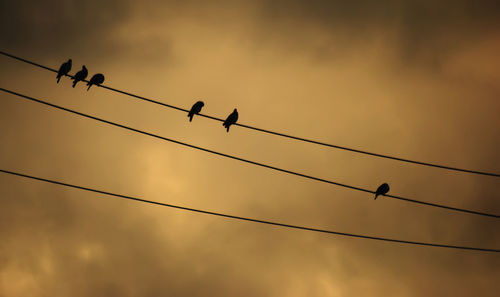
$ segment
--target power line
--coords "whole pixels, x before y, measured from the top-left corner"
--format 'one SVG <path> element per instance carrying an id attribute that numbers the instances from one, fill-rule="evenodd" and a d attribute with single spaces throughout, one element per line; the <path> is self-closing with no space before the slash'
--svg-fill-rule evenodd
<path id="1" fill-rule="evenodd" d="M 131 196 L 113 193 L 101 190 L 71 184 L 43 178 L 32 176 L 25 174 L 2 169 L 0 169 L 0 172 L 26 178 L 45 182 L 86 191 L 92 192 L 104 195 L 125 199 L 151 204 L 195 212 L 232 219 L 277 226 L 302 230 L 309 231 L 359 238 L 398 243 L 425 246 L 459 249 L 464 250 L 471 250 L 485 252 L 500 252 L 498 249 L 493 249 L 470 247 L 421 242 L 402 240 L 380 237 L 371 236 L 348 233 L 314 228 L 275 222 L 251 218 L 232 215 L 209 211 L 170 204 L 153 201 Z"/>
<path id="2" fill-rule="evenodd" d="M 426 166 L 461 172 L 475 174 L 497 177 L 500 177 L 500 174 L 482 171 L 472 170 L 448 166 L 425 162 L 412 160 L 398 157 L 361 150 L 327 143 L 323 142 L 286 134 L 252 126 L 243 124 L 235 123 L 234 125 L 265 133 L 310 143 L 322 146 L 344 150 L 357 153 L 404 162 L 409 163 Z M 184 112 L 189 112 L 189 110 L 141 96 L 104 85 L 97 85 L 103 88 L 129 96 L 134 98 L 152 103 Z M 17 56 L 0 51 L 2 55 L 45 69 L 57 73 L 57 70 Z M 224 119 L 202 114 L 197 114 L 200 116 L 222 122 L 224 121 Z M 70 74 L 66 76 L 72 77 Z"/>
<path id="3" fill-rule="evenodd" d="M 38 99 L 12 91 L 0 87 L 1 91 L 15 95 L 21 98 L 36 102 L 48 106 L 101 122 L 114 126 L 159 139 L 206 152 L 220 156 L 251 164 L 262 167 L 309 179 L 321 182 L 339 186 L 359 191 L 375 194 L 375 192 L 370 190 L 324 179 L 304 174 L 249 160 L 223 153 L 204 148 L 154 134 L 110 121 L 63 107 Z M 387 197 L 413 203 L 435 207 L 466 213 L 496 218 L 500 218 L 499 215 L 452 207 L 428 202 L 421 201 L 403 197 L 392 195 L 384 195 Z"/>

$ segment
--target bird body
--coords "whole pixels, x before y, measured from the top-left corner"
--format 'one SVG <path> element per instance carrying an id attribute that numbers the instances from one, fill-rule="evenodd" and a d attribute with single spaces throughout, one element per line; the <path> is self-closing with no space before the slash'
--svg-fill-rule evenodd
<path id="1" fill-rule="evenodd" d="M 228 133 L 229 131 L 230 126 L 236 123 L 238 119 L 238 114 L 237 109 L 234 109 L 234 110 L 226 119 L 223 124 L 224 128 L 225 126 Z"/>
<path id="2" fill-rule="evenodd" d="M 89 90 L 92 85 L 100 85 L 104 82 L 105 78 L 103 74 L 99 73 L 94 75 L 93 75 L 89 82 L 87 84 L 88 88 L 87 91 Z"/>
<path id="3" fill-rule="evenodd" d="M 72 61 L 70 58 L 69 60 L 63 63 L 60 67 L 58 71 L 57 78 L 57 82 L 58 84 L 61 78 L 61 77 L 68 74 L 72 67 Z"/>
<path id="4" fill-rule="evenodd" d="M 83 65 L 81 70 L 76 73 L 73 79 L 73 88 L 75 87 L 78 82 L 83 80 L 87 77 L 88 73 L 88 72 L 87 68 Z"/>
<path id="5" fill-rule="evenodd" d="M 194 115 L 199 113 L 204 105 L 204 102 L 200 101 L 197 101 L 192 107 L 188 114 L 189 119 L 190 123 L 192 120 Z"/>
<path id="6" fill-rule="evenodd" d="M 384 183 L 378 187 L 375 194 L 375 198 L 373 199 L 378 199 L 376 198 L 380 195 L 385 195 L 389 192 L 390 188 L 388 184 L 386 183 Z"/>

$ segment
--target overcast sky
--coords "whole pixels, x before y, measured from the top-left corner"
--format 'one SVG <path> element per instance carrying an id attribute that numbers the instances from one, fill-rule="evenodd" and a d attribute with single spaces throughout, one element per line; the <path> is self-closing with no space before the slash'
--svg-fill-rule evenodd
<path id="1" fill-rule="evenodd" d="M 140 1 L 7 0 L 0 2 L 0 49 L 55 68 L 72 57 L 74 74 L 84 63 L 91 73 L 105 73 L 105 84 L 188 109 L 197 99 L 205 102 L 203 112 L 223 119 L 237 107 L 242 123 L 345 146 L 412 159 L 498 173 L 500 169 L 500 58 L 500 7 L 498 1 L 359 1 L 354 4 L 336 0 Z M 236 221 L 132 202 L 0 174 L 0 296 L 267 296 L 272 297 L 319 296 L 497 296 L 500 286 L 500 258 L 497 254 L 414 246 L 327 235 Z M 450 212 L 381 197 L 375 201 L 371 195 L 280 173 L 219 157 L 89 120 L 2 93 L 0 99 L 0 168 L 162 202 L 237 215 L 344 232 L 409 240 L 500 249 L 500 225 L 497 219 Z M 196 116 L 191 124 L 185 114 L 98 88 L 87 91 L 81 83 L 74 90 L 68 77 L 57 84 L 54 73 L 0 56 L 1 87 L 177 140 L 299 172 L 373 190 L 386 181 L 395 195 L 479 211 L 500 214 L 500 179 L 401 163 L 289 140 L 234 126 L 228 134 L 220 123 Z"/>

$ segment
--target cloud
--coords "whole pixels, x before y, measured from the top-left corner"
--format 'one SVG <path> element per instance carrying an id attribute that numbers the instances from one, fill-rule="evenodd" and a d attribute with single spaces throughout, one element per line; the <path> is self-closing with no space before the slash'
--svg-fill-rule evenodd
<path id="1" fill-rule="evenodd" d="M 55 0 L 40 1 L 32 0 L 20 0 L 18 1 L 3 1 L 0 5 L 0 42 L 13 51 L 23 51 L 35 49 L 43 53 L 55 55 L 78 50 L 98 51 L 111 46 L 109 41 L 114 27 L 126 19 L 130 14 L 130 1 L 113 0 L 109 1 L 87 1 L 69 0 L 65 1 Z"/>
<path id="2" fill-rule="evenodd" d="M 279 26 L 285 22 L 285 30 L 289 32 L 286 36 L 294 36 L 291 32 L 296 30 L 296 37 L 302 34 L 314 34 L 314 28 L 304 33 L 300 32 L 310 24 L 315 24 L 334 35 L 345 34 L 351 37 L 349 42 L 359 45 L 359 39 L 371 39 L 375 35 L 383 36 L 397 48 L 403 63 L 422 63 L 437 66 L 451 53 L 494 32 L 498 35 L 500 12 L 500 6 L 497 1 L 490 0 L 484 1 L 472 1 L 468 0 L 452 1 L 378 1 L 366 0 L 353 2 L 316 0 L 267 1 L 263 0 L 260 12 L 263 21 L 270 25 L 262 30 L 284 29 Z M 339 41 L 333 38 L 332 43 Z"/>
<path id="3" fill-rule="evenodd" d="M 396 48 L 402 63 L 417 64 L 421 63 L 438 69 L 447 57 L 458 49 L 480 40 L 485 36 L 498 33 L 500 13 L 498 1 L 491 0 L 477 1 L 466 0 L 452 1 L 382 1 L 365 0 L 356 2 L 316 0 L 269 0 L 208 3 L 204 1 L 147 1 L 141 4 L 131 1 L 70 1 L 50 0 L 42 2 L 32 0 L 2 1 L 0 40 L 12 50 L 36 48 L 40 51 L 64 54 L 79 50 L 113 53 L 120 49 L 115 33 L 126 34 L 127 23 L 137 17 L 148 19 L 153 22 L 159 20 L 165 22 L 184 17 L 209 24 L 231 22 L 237 27 L 242 23 L 248 23 L 247 33 L 242 31 L 257 43 L 276 41 L 282 43 L 291 40 L 287 47 L 291 50 L 305 46 L 318 46 L 323 58 L 331 58 L 340 53 L 342 43 L 345 51 L 351 50 L 366 42 L 380 37 L 388 44 L 387 49 Z M 130 33 L 130 40 L 134 40 L 134 34 L 147 34 L 148 30 Z M 161 29 L 166 35 L 173 30 L 168 25 Z"/>

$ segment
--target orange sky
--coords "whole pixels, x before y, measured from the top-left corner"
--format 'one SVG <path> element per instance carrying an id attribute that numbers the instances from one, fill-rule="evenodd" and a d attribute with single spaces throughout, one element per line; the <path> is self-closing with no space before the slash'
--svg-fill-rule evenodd
<path id="1" fill-rule="evenodd" d="M 5 1 L 0 4 L 0 49 L 55 68 L 72 57 L 74 74 L 84 63 L 91 73 L 104 72 L 107 85 L 187 108 L 200 99 L 206 103 L 202 112 L 222 118 L 238 107 L 239 122 L 350 147 L 464 168 L 496 172 L 500 171 L 500 104 L 498 100 L 500 92 L 500 9 L 496 1 L 390 1 L 384 4 L 367 0 L 355 5 L 339 1 L 301 0 L 219 1 L 209 4 L 204 1 Z M 0 296 L 403 296 L 495 296 L 500 289 L 500 257 L 495 254 L 411 246 L 311 233 L 236 221 L 125 201 L 1 174 L 0 179 Z M 495 219 L 457 213 L 381 198 L 376 201 L 368 194 L 303 179 L 204 153 L 74 116 L 2 93 L 0 103 L 0 168 L 162 202 L 256 218 L 338 231 L 409 240 L 500 249 L 499 222 Z M 288 140 L 233 126 L 228 135 L 220 123 L 196 116 L 191 124 L 184 113 L 156 106 L 99 88 L 86 92 L 82 84 L 73 89 L 68 77 L 56 84 L 55 74 L 0 56 L 0 79 L 2 87 L 177 140 L 299 172 L 373 190 L 383 182 L 389 182 L 393 194 L 436 203 L 500 214 L 499 178 L 460 173 L 385 160 Z"/>

